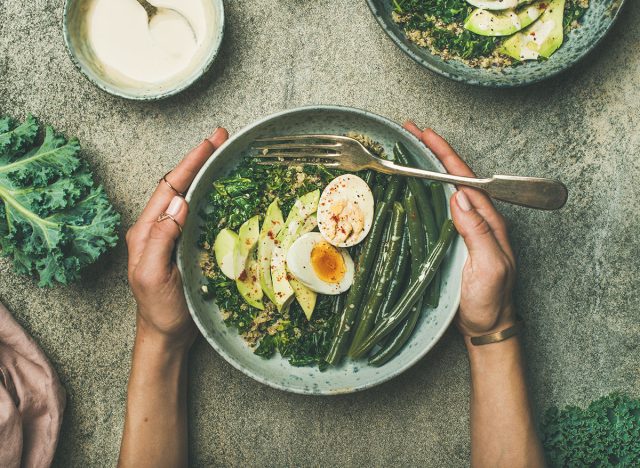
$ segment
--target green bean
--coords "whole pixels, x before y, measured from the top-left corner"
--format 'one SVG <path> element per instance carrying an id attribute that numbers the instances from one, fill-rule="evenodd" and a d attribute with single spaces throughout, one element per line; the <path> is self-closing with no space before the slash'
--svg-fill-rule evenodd
<path id="1" fill-rule="evenodd" d="M 445 192 L 442 183 L 438 182 L 434 182 L 430 184 L 431 194 L 431 199 L 436 222 L 440 229 L 447 216 L 447 202 Z"/>
<path id="2" fill-rule="evenodd" d="M 381 260 L 387 253 L 389 241 L 392 235 L 393 223 L 389 222 L 386 226 L 382 239 L 381 246 L 378 252 L 374 263 L 375 265 L 372 275 L 368 282 L 368 289 L 366 297 L 370 297 L 374 293 L 375 287 L 383 272 L 384 264 Z M 359 328 L 363 314 L 359 313 L 354 326 L 356 330 Z"/>
<path id="3" fill-rule="evenodd" d="M 338 295 L 337 295 L 332 305 L 331 306 L 331 316 L 337 316 L 342 312 L 347 293 L 343 293 Z"/>
<path id="4" fill-rule="evenodd" d="M 374 185 L 376 177 L 376 173 L 372 170 L 366 170 L 358 174 L 362 174 L 361 177 L 369 186 L 371 189 Z"/>
<path id="5" fill-rule="evenodd" d="M 379 202 L 383 196 L 384 194 L 384 186 L 380 185 L 378 185 L 373 188 L 372 192 L 373 196 L 375 202 Z"/>
<path id="6" fill-rule="evenodd" d="M 407 216 L 407 222 L 409 242 L 411 251 L 411 277 L 413 281 L 417 276 L 420 265 L 424 262 L 427 255 L 426 247 L 424 242 L 425 236 L 425 229 L 424 225 L 421 221 L 416 204 L 417 200 L 413 192 L 409 190 L 405 195 L 403 202 Z"/>
<path id="7" fill-rule="evenodd" d="M 427 237 L 427 245 L 432 248 L 439 236 L 439 231 L 437 227 L 434 214 L 431 208 L 431 204 L 429 200 L 430 196 L 424 183 L 418 179 L 413 177 L 407 177 L 407 183 L 409 188 L 413 193 L 416 198 L 416 204 L 422 220 L 424 224 Z M 394 154 L 399 163 L 410 167 L 413 158 L 406 147 L 399 141 L 394 148 Z"/>
<path id="8" fill-rule="evenodd" d="M 397 327 L 393 332 L 391 336 L 369 360 L 370 365 L 379 366 L 385 363 L 395 355 L 408 339 L 411 335 L 422 310 L 422 298 L 420 298 L 412 308 L 407 318 L 403 321 L 401 326 Z M 417 209 L 413 193 L 409 191 L 404 200 L 406 211 L 412 220 L 408 230 L 411 250 L 411 281 L 413 282 L 417 280 L 420 273 L 420 266 L 424 261 L 425 255 L 423 241 L 423 233 L 424 227 L 420 222 L 417 215 Z"/>
<path id="9" fill-rule="evenodd" d="M 386 319 L 379 323 L 367 337 L 362 344 L 354 353 L 354 358 L 361 357 L 374 347 L 384 337 L 393 331 L 408 315 L 414 307 L 423 296 L 427 288 L 433 279 L 445 256 L 449 247 L 455 238 L 456 232 L 454 225 L 450 220 L 446 220 L 443 226 L 440 236 L 435 247 L 421 266 L 417 280 L 412 282 L 404 295 L 394 307 Z"/>
<path id="10" fill-rule="evenodd" d="M 403 287 L 406 283 L 410 263 L 409 240 L 406 228 L 401 243 L 398 258 L 393 270 L 388 292 L 385 296 L 378 310 L 375 323 L 379 323 L 388 313 L 391 308 L 396 302 Z"/>
<path id="11" fill-rule="evenodd" d="M 367 286 L 371 268 L 380 244 L 380 240 L 383 233 L 390 210 L 402 187 L 403 179 L 399 177 L 393 177 L 387 187 L 382 200 L 376 207 L 372 226 L 359 255 L 358 262 L 352 286 L 347 294 L 344 307 L 338 320 L 326 361 L 333 365 L 339 364 L 343 357 L 349 344 L 348 340 L 351 329 Z"/>
<path id="12" fill-rule="evenodd" d="M 427 248 L 428 255 L 434 247 L 439 235 L 439 228 L 437 225 L 435 216 L 432 210 L 429 193 L 427 188 L 424 183 L 416 178 L 408 177 L 407 182 L 410 189 L 414 194 L 416 198 L 416 202 L 420 217 L 425 227 L 425 237 Z M 414 157 L 411 154 L 403 143 L 399 142 L 394 146 L 394 154 L 396 158 L 401 164 L 409 166 Z M 430 294 L 426 300 L 427 307 L 437 307 L 438 297 L 434 297 Z"/>
<path id="13" fill-rule="evenodd" d="M 418 320 L 422 311 L 423 301 L 421 297 L 411 310 L 408 317 L 403 321 L 401 326 L 396 329 L 384 345 L 374 354 L 369 358 L 368 363 L 373 366 L 377 367 L 383 365 L 396 355 L 397 353 L 405 344 L 412 335 Z"/>
<path id="14" fill-rule="evenodd" d="M 443 185 L 439 182 L 435 182 L 430 184 L 432 207 L 438 229 L 440 230 L 447 216 L 447 204 L 446 197 Z M 434 308 L 438 308 L 441 289 L 441 271 L 438 272 L 428 290 L 428 303 Z"/>
<path id="15" fill-rule="evenodd" d="M 395 202 L 394 205 L 388 233 L 389 237 L 385 246 L 378 256 L 379 271 L 379 275 L 374 275 L 372 282 L 371 281 L 372 289 L 369 298 L 359 315 L 359 321 L 350 347 L 349 354 L 361 344 L 375 324 L 375 320 L 377 312 L 384 297 L 388 292 L 388 288 L 393 270 L 398 258 L 402 241 L 405 222 L 405 211 L 400 203 Z"/>

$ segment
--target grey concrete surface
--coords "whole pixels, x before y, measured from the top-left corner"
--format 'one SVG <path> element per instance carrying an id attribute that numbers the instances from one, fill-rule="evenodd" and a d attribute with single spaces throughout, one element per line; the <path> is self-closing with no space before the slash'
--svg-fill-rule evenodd
<path id="1" fill-rule="evenodd" d="M 515 301 L 527 324 L 525 343 L 534 405 L 537 415 L 551 404 L 583 403 L 615 389 L 639 394 L 640 300 L 638 279 L 640 176 L 640 3 L 630 1 L 618 24 L 597 51 L 567 74 L 529 88 L 499 91 L 469 87 L 439 77 L 415 65 L 390 42 L 374 21 L 363 0 L 227 0 L 227 29 L 222 55 L 206 78 L 182 95 L 159 103 L 130 103 L 100 92 L 79 74 L 67 56 L 61 34 L 62 0 L 0 0 L 0 112 L 22 117 L 29 112 L 82 141 L 84 153 L 125 219 L 123 230 L 133 223 L 155 185 L 155 181 L 216 125 L 226 125 L 232 132 L 269 113 L 306 104 L 327 103 L 361 107 L 399 121 L 409 118 L 443 133 L 480 174 L 505 173 L 558 176 L 568 184 L 572 195 L 565 210 L 548 214 L 504 206 L 520 267 Z M 236 371 L 200 340 L 190 359 L 190 453 L 193 466 L 353 466 L 357 465 L 464 466 L 469 465 L 469 372 L 464 348 L 455 330 L 450 330 L 436 348 L 414 368 L 387 384 L 359 394 L 330 398 L 294 396 L 262 386 Z M 9 261 L 0 260 L 0 297 L 49 355 L 69 395 L 56 464 L 62 467 L 115 465 L 123 421 L 135 307 L 127 286 L 124 242 L 90 271 L 78 285 L 40 291 L 32 280 L 13 275 Z"/>

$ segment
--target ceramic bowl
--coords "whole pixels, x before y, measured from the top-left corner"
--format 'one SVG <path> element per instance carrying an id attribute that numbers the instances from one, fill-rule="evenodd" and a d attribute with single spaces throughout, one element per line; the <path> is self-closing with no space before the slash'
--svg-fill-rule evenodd
<path id="1" fill-rule="evenodd" d="M 428 69 L 453 80 L 475 85 L 491 87 L 516 87 L 535 83 L 559 74 L 573 65 L 593 50 L 610 29 L 618 16 L 624 0 L 590 0 L 590 6 L 583 18 L 581 26 L 568 34 L 562 47 L 547 60 L 527 62 L 521 65 L 499 69 L 474 68 L 455 60 L 447 61 L 425 49 L 409 41 L 401 29 L 391 18 L 392 0 L 367 0 L 370 8 L 379 24 L 398 47 L 414 60 Z"/>
<path id="2" fill-rule="evenodd" d="M 425 311 L 411 339 L 397 356 L 379 368 L 367 366 L 366 361 L 348 361 L 322 372 L 316 368 L 292 366 L 278 355 L 269 360 L 256 356 L 234 329 L 226 327 L 214 300 L 204 300 L 200 287 L 207 283 L 197 262 L 201 252 L 198 242 L 203 223 L 198 213 L 202 212 L 214 181 L 227 173 L 249 152 L 249 148 L 256 138 L 270 136 L 307 133 L 344 134 L 351 131 L 367 135 L 380 142 L 389 153 L 396 141 L 401 141 L 420 159 L 415 162 L 419 167 L 444 172 L 444 168 L 430 151 L 412 135 L 397 124 L 382 117 L 360 110 L 341 107 L 321 106 L 295 109 L 272 115 L 245 128 L 225 143 L 206 164 L 195 179 L 186 197 L 190 205 L 190 212 L 177 253 L 178 266 L 182 274 L 188 306 L 195 322 L 206 339 L 219 354 L 236 368 L 258 381 L 276 388 L 296 393 L 322 395 L 349 393 L 369 388 L 397 376 L 421 359 L 441 337 L 454 317 L 459 303 L 462 268 L 466 258 L 466 248 L 459 238 L 455 241 L 444 264 L 441 300 L 438 309 Z M 449 198 L 454 192 L 453 186 L 445 186 Z"/>
<path id="3" fill-rule="evenodd" d="M 109 76 L 96 59 L 90 46 L 87 41 L 83 40 L 84 18 L 90 3 L 85 0 L 65 0 L 63 19 L 63 34 L 67 50 L 73 62 L 80 71 L 89 81 L 102 90 L 113 95 L 132 100 L 153 101 L 169 97 L 181 92 L 193 84 L 208 71 L 218 54 L 222 43 L 225 21 L 223 0 L 207 0 L 205 4 L 210 26 L 208 34 L 203 45 L 196 54 L 194 58 L 196 63 L 193 69 L 169 82 L 154 86 L 147 85 Z"/>

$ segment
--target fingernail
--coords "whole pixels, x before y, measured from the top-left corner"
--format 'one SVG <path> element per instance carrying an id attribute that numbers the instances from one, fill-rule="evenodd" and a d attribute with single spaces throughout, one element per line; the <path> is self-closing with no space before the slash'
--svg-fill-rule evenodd
<path id="1" fill-rule="evenodd" d="M 213 138 L 217 132 L 220 128 L 221 127 L 216 127 L 213 131 L 209 138 Z"/>
<path id="2" fill-rule="evenodd" d="M 466 212 L 471 210 L 472 206 L 468 198 L 464 192 L 465 191 L 459 190 L 456 195 L 456 201 L 458 205 L 462 210 Z"/>
<path id="3" fill-rule="evenodd" d="M 175 195 L 165 213 L 171 216 L 177 216 L 180 211 L 182 207 L 182 203 L 184 202 L 183 198 Z"/>

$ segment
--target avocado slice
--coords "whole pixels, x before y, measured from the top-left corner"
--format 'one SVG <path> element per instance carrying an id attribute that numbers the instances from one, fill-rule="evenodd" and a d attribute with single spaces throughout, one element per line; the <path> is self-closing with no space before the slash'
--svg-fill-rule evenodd
<path id="1" fill-rule="evenodd" d="M 286 270 L 286 255 L 291 245 L 299 235 L 298 233 L 307 218 L 312 214 L 316 212 L 320 196 L 320 191 L 316 190 L 300 197 L 295 203 L 287 217 L 286 221 L 276 237 L 275 244 L 272 254 L 271 265 L 271 276 L 273 284 L 275 303 L 279 310 L 281 310 L 289 305 L 294 296 L 294 292 L 288 280 L 288 274 Z"/>
<path id="2" fill-rule="evenodd" d="M 539 19 L 527 28 L 517 33 L 505 41 L 499 51 L 518 60 L 537 60 L 540 56 L 548 58 L 563 44 L 563 20 L 565 0 L 551 0 L 546 9 Z"/>
<path id="3" fill-rule="evenodd" d="M 289 274 L 289 282 L 294 292 L 295 297 L 301 306 L 308 320 L 311 319 L 317 300 L 317 293 L 306 286 L 294 278 Z M 314 230 L 317 226 L 317 217 L 316 213 L 312 213 L 303 223 L 295 237 L 294 241 L 303 235 Z"/>
<path id="4" fill-rule="evenodd" d="M 258 267 L 258 263 L 254 255 L 260 231 L 259 220 L 259 216 L 254 216 L 243 224 L 239 230 L 239 252 L 238 259 L 243 268 L 236 280 L 236 285 L 240 293 L 248 304 L 259 309 L 263 310 L 264 306 L 262 302 L 263 292 L 259 284 Z"/>
<path id="5" fill-rule="evenodd" d="M 530 25 L 542 15 L 547 6 L 546 0 L 540 0 L 533 4 L 516 10 L 508 10 L 496 12 L 482 9 L 476 9 L 469 15 L 465 21 L 464 26 L 467 30 L 483 36 L 507 36 L 515 33 Z"/>
<path id="6" fill-rule="evenodd" d="M 258 241 L 260 229 L 259 222 L 259 216 L 256 215 L 241 225 L 238 233 L 240 242 L 239 247 L 240 262 L 244 266 L 250 253 L 254 248 Z"/>
<path id="7" fill-rule="evenodd" d="M 304 234 L 305 234 L 312 231 L 318 226 L 317 215 L 316 213 L 313 213 L 307 217 L 302 226 L 300 230 L 300 231 L 296 237 L 296 239 Z"/>
<path id="8" fill-rule="evenodd" d="M 252 306 L 263 311 L 265 307 L 262 301 L 263 296 L 263 292 L 260 286 L 258 274 L 258 263 L 252 252 L 248 259 L 247 259 L 245 268 L 236 281 L 236 285 L 239 292 L 247 303 Z"/>
<path id="9" fill-rule="evenodd" d="M 219 232 L 214 242 L 214 254 L 218 265 L 223 274 L 229 278 L 235 280 L 241 273 L 244 266 L 240 259 L 240 243 L 238 234 L 229 229 L 225 228 Z"/>
<path id="10" fill-rule="evenodd" d="M 488 10 L 503 10 L 512 9 L 522 5 L 530 4 L 532 0 L 467 0 L 467 3 L 477 8 Z"/>
<path id="11" fill-rule="evenodd" d="M 271 267 L 272 253 L 275 246 L 275 240 L 284 223 L 282 213 L 279 207 L 279 200 L 276 198 L 268 207 L 259 237 L 257 254 L 259 267 L 259 280 L 262 289 L 269 299 L 275 304 L 275 296 L 271 274 Z"/>
<path id="12" fill-rule="evenodd" d="M 311 320 L 312 315 L 317 301 L 317 293 L 313 291 L 292 277 L 289 282 L 294 292 L 296 299 L 300 304 L 307 319 L 307 320 Z"/>

